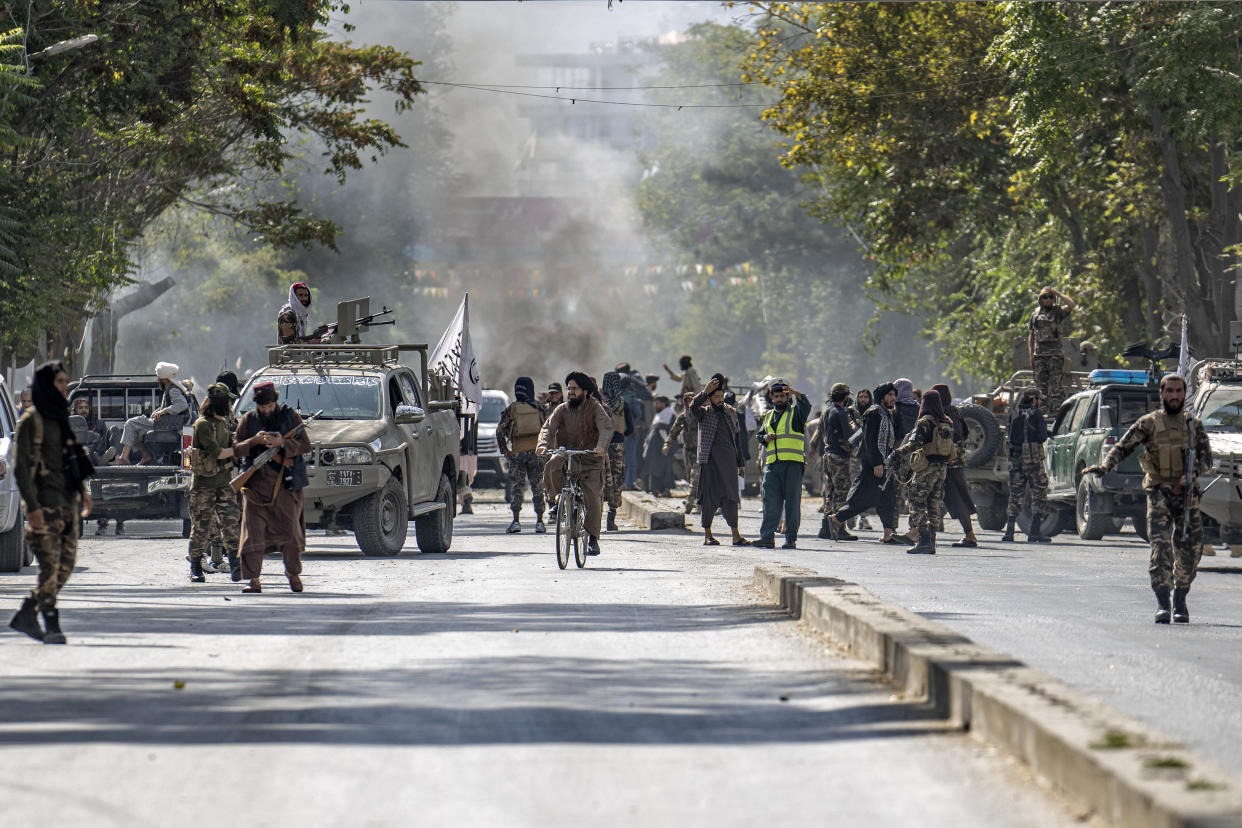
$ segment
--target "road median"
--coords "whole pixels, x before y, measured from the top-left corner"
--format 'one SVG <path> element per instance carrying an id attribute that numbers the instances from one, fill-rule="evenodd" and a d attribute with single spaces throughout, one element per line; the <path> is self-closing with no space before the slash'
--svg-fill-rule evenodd
<path id="1" fill-rule="evenodd" d="M 645 492 L 622 492 L 622 507 L 618 510 L 621 517 L 645 529 L 655 530 L 668 529 L 686 529 L 685 514 L 681 501 L 668 498 L 657 498 Z"/>
<path id="2" fill-rule="evenodd" d="M 1195 754 L 1163 733 L 1013 658 L 983 648 L 962 635 L 899 606 L 884 602 L 859 585 L 799 568 L 767 564 L 756 566 L 753 583 L 765 596 L 857 658 L 870 662 L 908 697 L 926 700 L 942 717 L 1027 764 L 1044 782 L 1084 811 L 1118 826 L 1218 826 L 1242 824 L 1242 778 Z"/>

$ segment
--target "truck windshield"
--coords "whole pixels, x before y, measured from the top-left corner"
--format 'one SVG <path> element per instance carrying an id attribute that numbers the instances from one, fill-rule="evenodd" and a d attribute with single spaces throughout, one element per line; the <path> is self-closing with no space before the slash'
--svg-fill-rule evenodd
<path id="1" fill-rule="evenodd" d="M 273 375 L 257 377 L 257 381 L 269 381 L 277 386 L 282 401 L 305 415 L 322 410 L 319 420 L 336 420 L 380 419 L 382 411 L 381 388 L 380 378 L 372 376 L 339 376 L 308 374 L 293 375 Z M 243 395 L 243 401 L 238 411 L 239 415 L 256 408 L 249 387 Z"/>
<path id="2" fill-rule="evenodd" d="M 1197 412 L 1206 430 L 1219 432 L 1242 433 L 1242 387 L 1229 387 L 1219 386 L 1206 393 L 1203 402 L 1204 410 Z"/>
<path id="3" fill-rule="evenodd" d="M 481 403 L 478 418 L 479 422 L 488 423 L 499 423 L 505 409 L 506 405 L 502 398 L 490 397 L 485 396 Z"/>
<path id="4" fill-rule="evenodd" d="M 1137 390 L 1133 392 L 1107 393 L 1104 396 L 1099 427 L 1106 428 L 1113 427 L 1123 429 L 1127 429 L 1143 415 L 1156 409 L 1160 404 L 1158 394 L 1154 391 Z"/>

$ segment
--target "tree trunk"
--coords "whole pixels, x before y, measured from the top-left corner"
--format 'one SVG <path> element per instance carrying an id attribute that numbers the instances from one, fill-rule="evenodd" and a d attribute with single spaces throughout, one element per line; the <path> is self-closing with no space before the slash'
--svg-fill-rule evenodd
<path id="1" fill-rule="evenodd" d="M 135 290 L 116 300 L 99 312 L 91 321 L 91 348 L 85 373 L 94 375 L 115 373 L 115 350 L 118 333 L 118 324 L 121 318 L 152 303 L 176 284 L 173 278 L 167 277 L 157 282 L 141 283 Z"/>
<path id="2" fill-rule="evenodd" d="M 1161 337 L 1162 313 L 1164 303 L 1161 279 L 1158 269 L 1160 246 L 1160 225 L 1156 223 L 1145 225 L 1142 231 L 1142 258 L 1140 272 L 1146 303 L 1146 309 L 1144 317 L 1147 342 L 1154 343 Z"/>

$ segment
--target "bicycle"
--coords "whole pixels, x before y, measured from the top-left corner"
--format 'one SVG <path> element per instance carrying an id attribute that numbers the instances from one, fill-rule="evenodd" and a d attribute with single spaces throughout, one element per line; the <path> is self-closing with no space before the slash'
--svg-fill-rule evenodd
<path id="1" fill-rule="evenodd" d="M 572 473 L 573 457 L 592 455 L 591 451 L 572 450 L 562 447 L 547 453 L 549 458 L 560 455 L 566 456 L 565 483 L 557 503 L 556 528 L 556 539 L 557 560 L 560 570 L 568 567 L 571 544 L 578 568 L 585 568 L 587 553 L 587 536 L 585 526 L 585 507 L 581 487 L 574 481 Z"/>

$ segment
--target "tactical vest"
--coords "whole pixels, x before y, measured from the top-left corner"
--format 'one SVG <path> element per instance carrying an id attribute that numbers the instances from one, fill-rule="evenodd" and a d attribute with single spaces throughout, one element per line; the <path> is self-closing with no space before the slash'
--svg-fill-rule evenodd
<path id="1" fill-rule="evenodd" d="M 794 405 L 789 405 L 783 413 L 772 409 L 765 413 L 762 425 L 764 432 L 775 433 L 775 438 L 765 446 L 765 463 L 780 461 L 789 461 L 805 463 L 805 437 L 803 433 L 793 429 Z"/>
<path id="2" fill-rule="evenodd" d="M 929 417 L 920 418 L 930 420 L 932 424 L 932 438 L 914 451 L 914 456 L 922 455 L 921 459 L 927 463 L 943 464 L 957 458 L 957 447 L 954 438 L 953 425 L 949 422 L 938 422 Z M 911 468 L 916 470 L 925 464 L 912 457 Z"/>
<path id="3" fill-rule="evenodd" d="M 1173 484 L 1183 477 L 1185 470 L 1184 456 L 1189 444 L 1189 432 L 1185 414 L 1170 415 L 1161 409 L 1146 416 L 1152 419 L 1154 427 L 1153 434 L 1144 445 L 1145 450 L 1139 459 L 1140 465 L 1146 475 L 1148 484 Z"/>
<path id="4" fill-rule="evenodd" d="M 1034 330 L 1037 352 L 1059 353 L 1062 334 L 1061 311 L 1055 307 L 1045 312 L 1042 308 L 1037 309 L 1032 316 L 1032 326 Z"/>
<path id="5" fill-rule="evenodd" d="M 533 450 L 537 446 L 538 438 L 543 422 L 542 414 L 537 407 L 529 403 L 521 402 L 515 402 L 513 409 L 513 425 L 511 431 L 512 450 L 516 453 Z"/>

